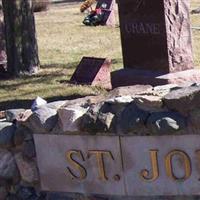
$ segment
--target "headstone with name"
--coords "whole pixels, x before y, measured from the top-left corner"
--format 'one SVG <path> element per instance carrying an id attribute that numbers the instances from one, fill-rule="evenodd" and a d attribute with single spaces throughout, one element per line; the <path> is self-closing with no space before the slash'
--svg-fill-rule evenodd
<path id="1" fill-rule="evenodd" d="M 183 78 L 182 82 L 188 81 L 195 82 L 192 77 L 198 73 L 193 68 L 192 42 L 189 15 L 189 0 L 167 0 L 169 1 L 161 0 L 156 0 L 152 1 L 146 0 L 118 0 L 121 36 L 124 68 L 128 70 L 121 70 L 112 74 L 112 82 L 114 86 L 137 84 L 146 82 L 148 84 L 158 85 L 176 82 L 177 81 L 168 76 L 159 77 L 168 73 L 177 73 L 179 81 Z M 183 77 L 188 74 L 186 70 L 194 70 L 189 72 L 190 76 L 191 77 Z M 178 73 L 185 70 L 185 74 L 178 74 Z M 200 76 L 199 74 L 198 81 L 200 80 Z"/>
<path id="2" fill-rule="evenodd" d="M 122 44 L 124 63 L 125 67 L 136 69 L 155 70 L 170 72 L 180 71 L 193 68 L 193 63 L 191 35 L 189 16 L 189 0 L 171 0 L 167 1 L 163 0 L 156 0 L 152 1 L 146 0 L 119 0 L 120 29 L 121 31 Z"/>
<path id="3" fill-rule="evenodd" d="M 75 71 L 70 80 L 70 82 L 74 83 L 91 85 L 94 86 L 100 86 L 104 88 L 109 89 L 111 88 L 111 80 L 110 76 L 111 68 L 111 62 L 109 59 L 103 58 L 87 57 L 83 57 L 81 61 L 77 67 Z"/>

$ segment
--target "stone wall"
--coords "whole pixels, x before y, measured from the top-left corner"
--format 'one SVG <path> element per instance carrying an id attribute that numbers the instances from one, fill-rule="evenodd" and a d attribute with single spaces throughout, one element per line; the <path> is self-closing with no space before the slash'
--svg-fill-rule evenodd
<path id="1" fill-rule="evenodd" d="M 195 84 L 191 86 L 181 87 L 174 85 L 169 85 L 154 87 L 147 85 L 138 85 L 134 86 L 117 88 L 103 96 L 93 96 L 67 101 L 60 101 L 49 103 L 39 107 L 36 107 L 33 111 L 21 109 L 9 110 L 0 113 L 0 118 L 6 117 L 0 121 L 0 200 L 63 200 L 67 199 L 82 200 L 97 200 L 110 199 L 108 200 L 129 199 L 135 200 L 142 199 L 150 199 L 155 200 L 164 199 L 168 200 L 173 199 L 181 200 L 190 199 L 200 199 L 200 197 L 160 197 L 144 198 L 140 197 L 130 198 L 116 197 L 86 196 L 78 194 L 59 194 L 40 192 L 40 185 L 39 174 L 37 166 L 36 156 L 33 138 L 33 134 L 77 134 L 81 135 L 85 134 L 96 135 L 169 135 L 192 134 L 199 134 L 200 126 L 200 85 Z"/>

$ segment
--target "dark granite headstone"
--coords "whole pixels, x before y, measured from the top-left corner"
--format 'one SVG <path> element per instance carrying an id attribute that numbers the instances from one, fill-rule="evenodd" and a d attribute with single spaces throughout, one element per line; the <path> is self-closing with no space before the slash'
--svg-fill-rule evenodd
<path id="1" fill-rule="evenodd" d="M 140 84 L 161 85 L 171 83 L 183 85 L 188 84 L 192 84 L 196 82 L 200 82 L 200 70 L 194 69 L 193 62 L 192 48 L 191 33 L 189 15 L 189 4 L 190 0 L 118 0 L 120 24 L 124 69 L 122 70 L 115 71 L 111 73 L 112 85 L 113 88 L 121 86 Z"/>
<path id="2" fill-rule="evenodd" d="M 189 18 L 189 0 L 167 0 L 169 1 L 161 0 L 119 0 L 119 13 L 122 45 L 124 64 L 125 68 L 151 70 L 165 72 L 175 72 L 193 68 L 192 48 L 191 41 L 191 34 Z"/>
<path id="3" fill-rule="evenodd" d="M 111 80 L 110 76 L 111 68 L 111 61 L 107 59 L 103 58 L 85 57 L 83 57 L 77 68 L 71 78 L 70 82 L 81 84 L 86 84 L 94 86 L 100 86 L 109 89 L 111 88 Z"/>

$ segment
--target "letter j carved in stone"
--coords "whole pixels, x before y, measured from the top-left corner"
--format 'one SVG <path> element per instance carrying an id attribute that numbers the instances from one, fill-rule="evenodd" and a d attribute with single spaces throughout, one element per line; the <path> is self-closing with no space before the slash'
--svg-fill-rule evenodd
<path id="1" fill-rule="evenodd" d="M 146 169 L 142 170 L 140 175 L 143 180 L 147 182 L 151 182 L 156 180 L 159 176 L 158 158 L 157 153 L 158 155 L 158 150 L 150 150 L 150 154 L 152 169 L 152 174 L 150 177 L 150 171 Z"/>

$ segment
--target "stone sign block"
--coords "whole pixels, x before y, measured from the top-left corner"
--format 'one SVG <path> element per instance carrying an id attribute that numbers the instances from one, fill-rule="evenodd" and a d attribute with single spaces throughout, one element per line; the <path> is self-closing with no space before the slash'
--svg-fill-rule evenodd
<path id="1" fill-rule="evenodd" d="M 161 0 L 156 0 L 152 1 L 146 0 L 118 0 L 119 9 L 120 29 L 121 31 L 122 47 L 124 63 L 125 68 L 149 70 L 161 71 L 166 73 L 192 69 L 193 65 L 190 24 L 189 19 L 189 0 L 167 0 L 169 1 Z"/>
<path id="2" fill-rule="evenodd" d="M 51 135 L 34 135 L 34 137 L 36 148 L 38 164 L 41 178 L 41 187 L 44 191 L 67 192 L 76 192 L 90 194 L 89 193 L 125 195 L 123 180 L 122 169 L 119 140 L 118 137 L 90 136 L 73 136 Z"/>
<path id="3" fill-rule="evenodd" d="M 161 196 L 165 195 L 169 196 L 174 195 L 198 195 L 200 188 L 199 182 L 200 178 L 200 136 L 184 135 L 186 136 L 168 136 L 146 137 L 125 137 L 121 138 L 123 160 L 124 166 L 124 173 L 127 195 L 132 196 L 138 195 L 147 196 Z"/>
<path id="4" fill-rule="evenodd" d="M 101 58 L 87 57 L 83 57 L 77 68 L 71 78 L 70 82 L 81 84 L 88 84 L 94 86 L 102 86 L 102 87 L 110 89 L 111 87 L 111 80 L 110 76 L 111 68 L 111 62 L 109 59 Z"/>
<path id="5" fill-rule="evenodd" d="M 160 196 L 199 195 L 200 187 L 200 135 L 166 136 L 126 136 L 122 137 L 116 136 L 89 136 L 55 135 L 40 135 L 34 135 L 38 165 L 40 173 L 41 185 L 41 189 L 46 191 L 63 192 L 74 192 L 86 194 L 98 194 L 128 196 Z"/>

